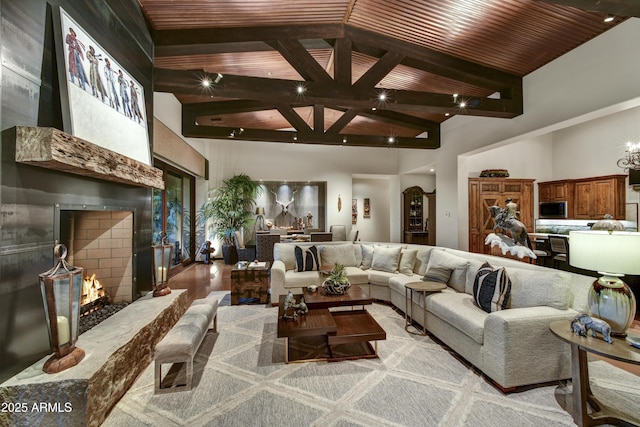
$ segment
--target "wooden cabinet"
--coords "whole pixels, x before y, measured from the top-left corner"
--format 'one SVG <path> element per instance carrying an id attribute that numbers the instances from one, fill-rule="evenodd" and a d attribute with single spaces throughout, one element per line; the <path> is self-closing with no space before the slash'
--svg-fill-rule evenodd
<path id="1" fill-rule="evenodd" d="M 403 193 L 403 242 L 407 243 L 426 244 L 435 245 L 435 193 L 425 193 L 422 188 L 418 186 L 414 186 L 406 189 Z"/>
<path id="2" fill-rule="evenodd" d="M 575 203 L 574 218 L 579 219 L 602 219 L 605 214 L 610 214 L 616 219 L 625 220 L 626 190 L 625 183 L 626 175 L 614 175 L 587 179 L 575 180 Z"/>
<path id="3" fill-rule="evenodd" d="M 554 181 L 542 183 L 538 183 L 538 196 L 539 202 L 569 201 L 573 199 L 574 183 L 569 180 L 563 180 L 559 181 Z M 570 205 L 568 209 L 572 209 Z"/>
<path id="4" fill-rule="evenodd" d="M 609 214 L 618 219 L 625 219 L 626 192 L 625 181 L 627 175 L 612 175 L 589 178 L 553 181 L 538 183 L 538 198 L 540 202 L 567 201 L 568 219 L 601 219 L 605 214 Z"/>
<path id="5" fill-rule="evenodd" d="M 533 216 L 533 185 L 534 179 L 490 178 L 469 178 L 469 252 L 491 254 L 491 247 L 483 243 L 488 234 L 493 232 L 494 222 L 490 212 L 490 207 L 495 205 L 504 208 L 507 198 L 511 198 L 518 206 L 520 213 L 519 219 L 527 228 L 527 232 L 533 232 L 534 221 Z"/>

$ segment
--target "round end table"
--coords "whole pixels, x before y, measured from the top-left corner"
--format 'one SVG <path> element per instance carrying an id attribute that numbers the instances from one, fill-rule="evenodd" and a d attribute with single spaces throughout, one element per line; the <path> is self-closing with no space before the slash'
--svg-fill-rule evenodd
<path id="1" fill-rule="evenodd" d="M 447 287 L 444 283 L 429 281 L 417 281 L 413 282 L 405 283 L 405 330 L 410 333 L 418 335 L 427 335 L 426 324 L 426 297 L 428 293 L 439 292 L 445 289 Z M 416 332 L 409 330 L 409 326 L 412 326 L 413 320 L 413 292 L 422 292 L 425 306 L 423 309 L 423 326 L 422 331 L 416 328 Z"/>

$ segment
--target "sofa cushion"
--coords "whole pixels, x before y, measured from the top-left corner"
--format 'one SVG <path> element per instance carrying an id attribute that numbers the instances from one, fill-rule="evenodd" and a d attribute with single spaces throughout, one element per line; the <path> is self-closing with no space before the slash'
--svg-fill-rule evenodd
<path id="1" fill-rule="evenodd" d="M 384 286 L 389 286 L 389 280 L 395 277 L 397 277 L 400 275 L 397 273 L 392 273 L 374 270 L 372 269 L 367 271 L 368 273 L 368 280 L 370 284 Z"/>
<path id="2" fill-rule="evenodd" d="M 429 260 L 431 252 L 434 248 L 431 246 L 421 246 L 418 250 L 416 257 L 416 261 L 414 267 L 414 272 L 422 277 L 425 274 Z"/>
<path id="3" fill-rule="evenodd" d="M 279 260 L 283 262 L 286 270 L 294 270 L 297 268 L 295 259 L 294 246 L 290 244 L 284 243 L 274 243 L 274 260 Z"/>
<path id="4" fill-rule="evenodd" d="M 447 253 L 446 251 L 439 249 L 433 249 L 431 252 L 427 269 L 437 267 L 454 269 L 448 282 L 448 285 L 459 292 L 465 292 L 466 273 L 468 265 L 468 261 L 455 255 Z"/>
<path id="5" fill-rule="evenodd" d="M 349 282 L 353 285 L 367 284 L 369 279 L 368 273 L 357 267 L 347 266 L 345 269 Z"/>
<path id="6" fill-rule="evenodd" d="M 467 268 L 465 289 L 465 293 L 470 294 L 468 295 L 473 295 L 473 288 L 475 280 L 476 275 L 478 271 L 486 261 L 475 259 L 468 259 L 469 264 Z"/>
<path id="7" fill-rule="evenodd" d="M 402 249 L 398 269 L 398 271 L 403 274 L 410 276 L 414 275 L 413 274 L 414 267 L 418 250 L 416 249 Z"/>
<path id="8" fill-rule="evenodd" d="M 402 248 L 400 246 L 394 247 L 375 246 L 374 249 L 371 269 L 375 270 L 393 273 L 397 272 Z"/>
<path id="9" fill-rule="evenodd" d="M 464 293 L 449 291 L 442 291 L 444 292 L 432 293 L 426 299 L 426 303 L 428 312 L 427 316 L 435 315 L 474 340 L 474 341 L 482 346 L 484 337 L 484 326 L 485 320 L 488 314 L 476 306 L 471 295 Z"/>
<path id="10" fill-rule="evenodd" d="M 362 257 L 360 268 L 364 270 L 370 269 L 373 257 L 374 246 L 370 245 L 361 244 L 360 247 L 361 247 Z"/>
<path id="11" fill-rule="evenodd" d="M 352 244 L 353 249 L 356 263 L 355 266 L 359 268 L 361 268 L 360 267 L 362 263 L 362 252 L 361 245 L 359 244 Z"/>
<path id="12" fill-rule="evenodd" d="M 308 271 L 298 272 L 294 270 L 287 270 L 285 273 L 285 278 L 284 287 L 288 289 L 289 288 L 303 288 L 312 285 L 320 286 L 323 282 L 324 276 L 317 271 Z"/>
<path id="13" fill-rule="evenodd" d="M 338 263 L 347 266 L 357 266 L 352 242 L 347 244 L 329 245 L 323 245 L 321 248 L 321 260 L 323 265 L 329 265 L 333 266 Z"/>
<path id="14" fill-rule="evenodd" d="M 541 306 L 547 306 L 563 310 L 569 308 L 569 301 L 571 281 L 570 275 L 561 271 L 543 268 L 533 270 L 509 267 L 508 270 L 512 283 L 511 297 L 509 307 L 512 308 L 517 308 Z"/>
<path id="15" fill-rule="evenodd" d="M 444 267 L 429 267 L 425 273 L 422 279 L 424 281 L 438 282 L 439 283 L 447 284 L 454 270 L 452 268 Z"/>
<path id="16" fill-rule="evenodd" d="M 302 248 L 298 246 L 295 246 L 294 251 L 296 260 L 297 270 L 298 272 L 307 271 L 317 271 L 319 268 L 319 259 L 317 249 L 315 245 L 314 245 L 306 248 Z"/>
<path id="17" fill-rule="evenodd" d="M 475 278 L 473 289 L 473 295 L 475 303 L 481 308 L 488 313 L 506 309 L 511 290 L 511 282 L 505 268 L 494 269 L 487 261 L 478 271 Z"/>

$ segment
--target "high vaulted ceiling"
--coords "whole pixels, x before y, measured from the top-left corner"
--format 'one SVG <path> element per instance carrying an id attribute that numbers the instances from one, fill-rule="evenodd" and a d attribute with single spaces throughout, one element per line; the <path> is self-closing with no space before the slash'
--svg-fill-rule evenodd
<path id="1" fill-rule="evenodd" d="M 456 114 L 496 117 L 506 120 L 524 113 L 522 109 L 522 77 L 632 16 L 640 17 L 639 0 L 138 0 L 152 32 L 155 48 L 154 91 L 173 93 L 182 104 L 183 135 L 190 137 L 321 144 L 434 149 L 440 146 L 440 123 Z M 608 13 L 616 16 L 612 23 L 603 22 Z"/>

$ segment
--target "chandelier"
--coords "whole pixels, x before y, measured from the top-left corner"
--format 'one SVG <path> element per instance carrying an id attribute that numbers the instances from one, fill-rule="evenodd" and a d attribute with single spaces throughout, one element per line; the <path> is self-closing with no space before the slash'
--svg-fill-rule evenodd
<path id="1" fill-rule="evenodd" d="M 626 156 L 622 158 L 617 161 L 617 165 L 625 170 L 633 169 L 636 170 L 640 170 L 640 142 L 635 143 L 627 142 L 626 147 Z"/>

